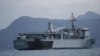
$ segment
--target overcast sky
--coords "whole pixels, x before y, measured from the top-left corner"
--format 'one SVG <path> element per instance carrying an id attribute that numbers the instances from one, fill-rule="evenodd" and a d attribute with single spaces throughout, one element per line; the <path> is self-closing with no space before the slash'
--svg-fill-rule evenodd
<path id="1" fill-rule="evenodd" d="M 0 29 L 6 28 L 10 23 L 11 25 L 11 21 L 12 22 L 16 19 L 21 16 L 26 16 L 37 17 L 41 17 L 52 18 L 65 19 L 70 17 L 70 13 L 73 12 L 75 12 L 73 13 L 77 16 L 85 13 L 88 11 L 91 11 L 97 13 L 99 13 L 100 15 L 100 0 L 0 0 Z"/>

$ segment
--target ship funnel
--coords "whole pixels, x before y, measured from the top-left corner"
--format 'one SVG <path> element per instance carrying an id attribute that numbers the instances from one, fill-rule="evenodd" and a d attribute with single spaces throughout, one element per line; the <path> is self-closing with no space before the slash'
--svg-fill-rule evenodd
<path id="1" fill-rule="evenodd" d="M 75 30 L 75 22 L 76 20 L 74 16 L 74 13 L 71 13 L 71 16 L 70 21 L 72 24 L 72 30 Z"/>
<path id="2" fill-rule="evenodd" d="M 53 30 L 52 24 L 49 19 L 48 26 L 48 32 L 52 32 Z"/>

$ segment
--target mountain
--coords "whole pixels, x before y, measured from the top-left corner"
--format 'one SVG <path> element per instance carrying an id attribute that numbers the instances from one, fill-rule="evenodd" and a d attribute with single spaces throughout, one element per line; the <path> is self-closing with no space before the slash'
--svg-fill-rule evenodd
<path id="1" fill-rule="evenodd" d="M 7 28 L 0 31 L 0 49 L 6 49 L 13 48 L 13 40 L 16 39 L 16 38 L 18 34 L 18 33 L 25 32 L 42 32 L 47 31 L 48 27 L 47 29 L 47 24 L 49 20 L 48 18 L 35 18 L 27 16 L 23 16 L 21 17 L 20 17 L 10 24 Z M 77 26 L 82 27 L 86 27 L 90 28 L 91 32 L 89 33 L 91 33 L 91 37 L 96 38 L 96 42 L 95 46 L 98 47 L 100 47 L 99 40 L 100 40 L 99 36 L 100 32 L 99 28 L 100 30 L 100 25 L 99 27 L 100 21 L 99 23 L 100 19 L 100 15 L 96 13 L 88 11 L 88 12 L 83 15 L 78 16 L 77 18 L 78 20 L 76 22 Z M 54 28 L 62 26 L 65 26 L 70 27 L 70 22 L 67 20 L 63 20 L 51 19 L 51 21 L 53 24 Z"/>
<path id="2" fill-rule="evenodd" d="M 78 18 L 83 19 L 99 19 L 100 18 L 100 14 L 95 13 L 90 11 L 87 12 L 83 15 L 78 16 Z"/>

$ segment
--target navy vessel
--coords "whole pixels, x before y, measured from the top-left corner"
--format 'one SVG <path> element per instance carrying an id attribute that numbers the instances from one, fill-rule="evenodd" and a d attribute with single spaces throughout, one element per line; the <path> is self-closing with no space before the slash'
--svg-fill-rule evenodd
<path id="1" fill-rule="evenodd" d="M 48 25 L 48 30 L 47 32 L 43 32 L 31 33 L 22 33 L 18 34 L 18 35 L 17 39 L 13 41 L 14 43 L 14 48 L 20 50 L 24 50 L 31 49 L 29 50 L 34 49 L 32 50 L 39 49 L 52 49 L 50 48 L 56 49 L 67 48 L 65 49 L 70 48 L 90 48 L 94 45 L 92 44 L 95 44 L 95 39 L 91 38 L 89 33 L 89 29 L 87 28 L 81 28 L 75 27 L 75 22 L 76 20 L 73 14 L 73 12 L 70 20 L 70 21 L 72 25 L 70 29 L 69 29 L 66 27 L 62 27 L 55 29 L 53 29 L 52 24 L 49 20 Z"/>

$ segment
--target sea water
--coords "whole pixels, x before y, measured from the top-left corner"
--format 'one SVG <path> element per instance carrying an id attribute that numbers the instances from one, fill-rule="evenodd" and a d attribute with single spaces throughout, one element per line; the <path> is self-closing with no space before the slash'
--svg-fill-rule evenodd
<path id="1" fill-rule="evenodd" d="M 0 56 L 100 56 L 100 48 L 92 48 L 88 49 L 56 49 L 42 50 L 18 50 L 14 49 L 6 50 L 0 50 Z"/>

